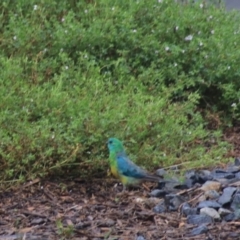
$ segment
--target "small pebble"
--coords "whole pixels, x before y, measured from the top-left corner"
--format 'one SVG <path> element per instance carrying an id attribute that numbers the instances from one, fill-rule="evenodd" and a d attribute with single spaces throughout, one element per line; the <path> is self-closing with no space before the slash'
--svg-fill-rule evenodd
<path id="1" fill-rule="evenodd" d="M 215 190 L 209 190 L 205 192 L 206 199 L 207 198 L 213 200 L 219 198 L 220 194 Z"/>
<path id="2" fill-rule="evenodd" d="M 213 221 L 211 217 L 207 215 L 190 215 L 188 216 L 187 217 L 187 223 L 190 224 L 198 225 L 212 223 Z"/>
<path id="3" fill-rule="evenodd" d="M 167 210 L 166 206 L 164 202 L 157 204 L 153 209 L 154 212 L 157 213 L 163 213 L 167 211 Z"/>
<path id="4" fill-rule="evenodd" d="M 224 208 L 220 208 L 219 207 L 218 212 L 220 215 L 221 216 L 225 216 L 231 213 L 233 213 L 229 210 Z"/>
<path id="5" fill-rule="evenodd" d="M 192 230 L 190 234 L 192 236 L 194 236 L 202 234 L 208 232 L 208 228 L 204 225 L 201 225 L 197 227 Z"/>
<path id="6" fill-rule="evenodd" d="M 200 210 L 200 214 L 204 214 L 209 216 L 214 219 L 219 219 L 221 218 L 220 215 L 214 208 L 205 207 Z"/>
<path id="7" fill-rule="evenodd" d="M 208 200 L 200 202 L 197 206 L 198 209 L 205 208 L 203 207 L 215 208 L 217 209 L 221 207 L 222 206 L 218 203 L 214 201 L 210 200 Z"/>

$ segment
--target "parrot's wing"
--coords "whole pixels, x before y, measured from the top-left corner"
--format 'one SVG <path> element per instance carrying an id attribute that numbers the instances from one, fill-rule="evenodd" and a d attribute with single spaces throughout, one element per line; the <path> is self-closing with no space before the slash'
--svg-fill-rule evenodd
<path id="1" fill-rule="evenodd" d="M 145 178 L 147 174 L 143 169 L 139 167 L 130 160 L 125 153 L 119 153 L 117 156 L 117 160 L 118 170 L 120 174 L 128 177 L 139 178 Z"/>

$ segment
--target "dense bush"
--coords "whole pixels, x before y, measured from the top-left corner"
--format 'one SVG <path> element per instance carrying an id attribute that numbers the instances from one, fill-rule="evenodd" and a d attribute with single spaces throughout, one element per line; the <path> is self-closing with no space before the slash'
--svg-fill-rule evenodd
<path id="1" fill-rule="evenodd" d="M 221 159 L 226 150 L 226 144 L 218 141 L 220 133 L 206 131 L 206 124 L 196 109 L 200 106 L 210 105 L 219 110 L 234 110 L 234 114 L 238 117 L 239 79 L 240 71 L 238 65 L 240 58 L 238 46 L 240 44 L 239 31 L 236 24 L 239 19 L 238 14 L 226 12 L 220 8 L 208 7 L 201 3 L 183 5 L 177 4 L 173 1 L 115 1 L 111 0 L 85 1 L 49 1 L 45 0 L 31 1 L 20 0 L 16 2 L 8 0 L 0 3 L 1 8 L 0 23 L 0 67 L 0 107 L 1 146 L 0 150 L 1 180 L 16 178 L 21 179 L 63 171 L 73 173 L 73 168 L 83 174 L 105 169 L 107 154 L 105 143 L 108 137 L 113 136 L 124 139 L 133 159 L 150 166 L 166 164 L 177 162 L 200 160 L 202 164 L 210 163 Z"/>

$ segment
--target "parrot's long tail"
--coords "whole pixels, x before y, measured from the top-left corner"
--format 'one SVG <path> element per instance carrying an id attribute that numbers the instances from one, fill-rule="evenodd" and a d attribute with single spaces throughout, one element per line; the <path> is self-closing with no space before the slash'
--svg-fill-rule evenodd
<path id="1" fill-rule="evenodd" d="M 158 182 L 162 179 L 161 178 L 156 176 L 151 175 L 147 175 L 143 178 L 147 180 L 147 181 Z"/>

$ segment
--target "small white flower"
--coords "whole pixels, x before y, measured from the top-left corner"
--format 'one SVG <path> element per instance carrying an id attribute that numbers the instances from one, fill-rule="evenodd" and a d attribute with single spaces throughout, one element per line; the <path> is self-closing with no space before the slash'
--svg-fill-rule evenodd
<path id="1" fill-rule="evenodd" d="M 162 3 L 164 1 L 162 0 L 158 0 L 158 3 Z"/>
<path id="2" fill-rule="evenodd" d="M 88 10 L 84 10 L 85 13 L 88 13 Z"/>
<path id="3" fill-rule="evenodd" d="M 211 34 L 214 34 L 214 30 L 211 30 Z"/>
<path id="4" fill-rule="evenodd" d="M 134 33 L 138 31 L 136 30 L 135 28 L 133 31 Z"/>
<path id="5" fill-rule="evenodd" d="M 156 55 L 160 52 L 156 50 L 155 53 Z"/>
<path id="6" fill-rule="evenodd" d="M 112 11 L 116 10 L 115 9 L 115 7 L 112 7 Z"/>
<path id="7" fill-rule="evenodd" d="M 13 40 L 17 40 L 17 37 L 15 36 L 14 35 Z"/>
<path id="8" fill-rule="evenodd" d="M 232 103 L 231 107 L 235 108 L 237 105 L 236 103 Z"/>
<path id="9" fill-rule="evenodd" d="M 203 46 L 203 43 L 201 42 L 200 41 L 199 46 Z"/>
<path id="10" fill-rule="evenodd" d="M 60 52 L 63 52 L 63 48 L 62 49 L 61 47 Z"/>
<path id="11" fill-rule="evenodd" d="M 177 25 L 175 28 L 176 32 L 179 28 Z"/>
<path id="12" fill-rule="evenodd" d="M 36 5 L 34 5 L 33 9 L 36 10 L 37 10 L 38 6 Z"/>
<path id="13" fill-rule="evenodd" d="M 166 48 L 165 46 L 165 50 L 168 51 L 171 49 L 167 46 Z"/>
<path id="14" fill-rule="evenodd" d="M 44 53 L 47 52 L 48 49 L 46 47 L 43 51 Z"/>
<path id="15" fill-rule="evenodd" d="M 230 70 L 231 68 L 232 67 L 228 66 L 227 69 Z"/>
<path id="16" fill-rule="evenodd" d="M 176 63 L 174 63 L 174 67 L 177 67 L 179 65 Z"/>
<path id="17" fill-rule="evenodd" d="M 53 140 L 55 137 L 55 135 L 53 133 L 51 137 Z"/>
<path id="18" fill-rule="evenodd" d="M 152 30 L 150 31 L 153 33 L 156 31 Z"/>
<path id="19" fill-rule="evenodd" d="M 202 34 L 201 33 L 201 31 L 198 31 L 198 35 Z"/>
<path id="20" fill-rule="evenodd" d="M 152 122 L 151 123 L 150 121 L 149 126 L 152 126 Z"/>
<path id="21" fill-rule="evenodd" d="M 31 102 L 33 102 L 33 99 L 30 99 Z"/>
<path id="22" fill-rule="evenodd" d="M 192 133 L 193 132 L 189 131 L 188 134 L 191 135 Z"/>
<path id="23" fill-rule="evenodd" d="M 65 20 L 65 18 L 63 18 L 62 17 L 61 22 L 64 22 Z"/>
<path id="24" fill-rule="evenodd" d="M 210 21 L 213 17 L 211 14 L 209 17 Z"/>
<path id="25" fill-rule="evenodd" d="M 68 30 L 66 30 L 63 32 L 68 33 Z"/>
<path id="26" fill-rule="evenodd" d="M 87 59 L 88 57 L 88 55 L 86 55 L 83 57 Z"/>
<path id="27" fill-rule="evenodd" d="M 182 50 L 182 53 L 185 53 L 185 50 Z"/>
<path id="28" fill-rule="evenodd" d="M 203 9 L 203 4 L 202 3 L 199 5 L 201 9 L 202 7 Z"/>
<path id="29" fill-rule="evenodd" d="M 205 55 L 205 59 L 209 58 L 208 57 L 208 55 Z"/>
<path id="30" fill-rule="evenodd" d="M 70 68 L 67 66 L 65 66 L 65 69 L 68 70 Z"/>
<path id="31" fill-rule="evenodd" d="M 193 35 L 187 35 L 189 36 L 185 37 L 185 41 L 191 41 L 193 39 Z"/>

